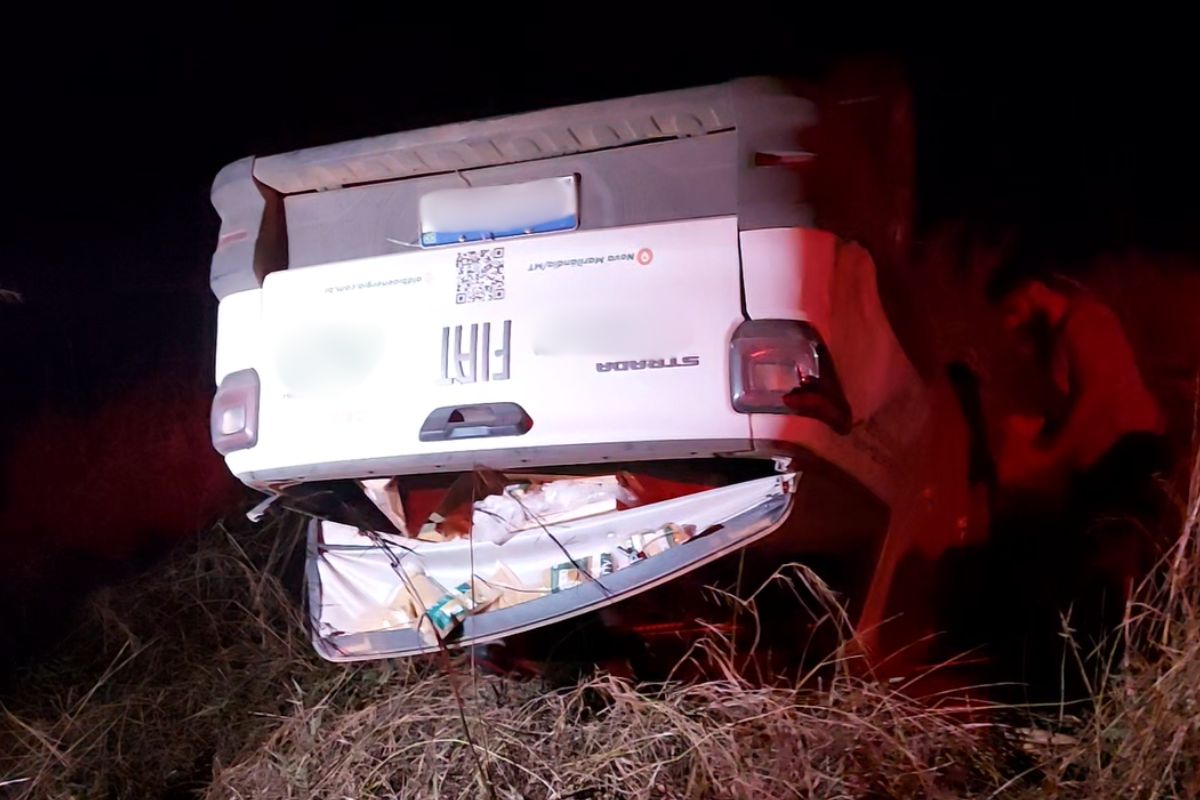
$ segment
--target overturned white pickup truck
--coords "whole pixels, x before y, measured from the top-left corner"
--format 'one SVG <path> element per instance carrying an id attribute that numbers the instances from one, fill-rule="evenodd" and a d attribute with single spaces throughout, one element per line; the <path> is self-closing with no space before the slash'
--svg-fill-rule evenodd
<path id="1" fill-rule="evenodd" d="M 212 199 L 222 219 L 211 284 L 220 301 L 212 439 L 237 478 L 311 516 L 308 579 L 314 645 L 332 661 L 407 655 L 437 647 L 491 641 L 622 601 L 748 546 L 776 561 L 813 554 L 836 554 L 865 565 L 865 581 L 843 588 L 867 628 L 885 618 L 894 566 L 918 539 L 938 546 L 962 532 L 962 448 L 937 445 L 949 418 L 901 347 L 880 302 L 874 260 L 852 224 L 826 230 L 814 176 L 822 167 L 822 108 L 785 81 L 750 80 L 413 131 L 232 163 L 217 176 Z M 940 446 L 943 485 L 915 465 Z"/>

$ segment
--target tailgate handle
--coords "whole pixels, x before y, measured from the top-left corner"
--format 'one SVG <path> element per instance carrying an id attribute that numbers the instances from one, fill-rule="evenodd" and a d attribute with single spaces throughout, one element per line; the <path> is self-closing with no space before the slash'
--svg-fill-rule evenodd
<path id="1" fill-rule="evenodd" d="M 533 420 L 519 404 L 506 403 L 488 403 L 438 408 L 431 412 L 422 425 L 420 432 L 420 441 L 443 441 L 464 439 L 523 435 L 532 428 Z"/>

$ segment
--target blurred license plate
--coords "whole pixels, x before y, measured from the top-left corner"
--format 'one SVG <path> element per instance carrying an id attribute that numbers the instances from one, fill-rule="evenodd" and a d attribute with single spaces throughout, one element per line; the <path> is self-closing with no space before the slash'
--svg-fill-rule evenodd
<path id="1" fill-rule="evenodd" d="M 435 191 L 422 196 L 419 202 L 422 246 L 427 247 L 573 230 L 578 227 L 578 185 L 576 175 L 509 185 L 451 189 Z"/>

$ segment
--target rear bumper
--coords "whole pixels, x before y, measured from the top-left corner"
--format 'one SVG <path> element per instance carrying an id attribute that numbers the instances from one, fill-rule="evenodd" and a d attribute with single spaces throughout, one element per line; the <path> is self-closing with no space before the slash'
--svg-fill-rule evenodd
<path id="1" fill-rule="evenodd" d="M 815 107 L 787 82 L 768 77 L 453 124 L 232 162 L 215 179 L 211 198 L 223 224 L 211 268 L 211 287 L 218 298 L 261 286 L 267 273 L 332 261 L 371 257 L 395 252 L 394 240 L 413 241 L 418 231 L 417 198 L 427 191 L 460 186 L 467 175 L 472 186 L 501 185 L 578 173 L 582 177 L 582 228 L 597 229 L 738 214 L 742 230 L 813 224 L 813 212 L 803 200 L 804 172 L 755 167 L 752 153 L 795 149 L 794 136 L 816 124 Z"/>

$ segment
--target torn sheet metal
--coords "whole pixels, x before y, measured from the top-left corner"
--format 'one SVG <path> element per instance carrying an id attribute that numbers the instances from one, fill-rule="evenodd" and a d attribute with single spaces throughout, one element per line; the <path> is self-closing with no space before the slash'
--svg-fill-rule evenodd
<path id="1" fill-rule="evenodd" d="M 404 574 L 419 573 L 446 590 L 460 587 L 469 598 L 487 588 L 500 589 L 504 599 L 486 604 L 486 610 L 463 615 L 448 645 L 462 645 L 488 641 L 565 619 L 625 599 L 681 575 L 768 535 L 788 516 L 797 475 L 784 473 L 631 509 L 555 524 L 518 534 L 504 544 L 458 539 L 440 542 L 368 536 L 338 523 L 314 521 L 310 527 L 308 589 L 314 646 L 323 657 L 335 661 L 411 655 L 437 648 L 437 640 L 423 639 L 409 613 L 397 608 L 397 588 L 405 583 Z M 497 575 L 506 575 L 515 586 L 498 586 Z M 416 608 L 417 617 L 429 610 Z"/>

